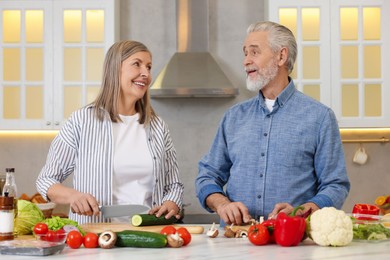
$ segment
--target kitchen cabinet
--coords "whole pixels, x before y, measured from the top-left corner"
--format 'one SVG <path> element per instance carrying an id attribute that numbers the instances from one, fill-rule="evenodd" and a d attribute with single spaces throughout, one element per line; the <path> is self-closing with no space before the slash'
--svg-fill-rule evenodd
<path id="1" fill-rule="evenodd" d="M 59 129 L 61 125 L 69 116 L 71 112 L 91 102 L 99 91 L 102 72 L 102 67 L 105 53 L 115 40 L 116 36 L 118 13 L 117 6 L 119 1 L 111 0 L 85 0 L 81 1 L 67 0 L 2 0 L 0 7 L 0 21 L 2 21 L 0 31 L 0 97 L 0 129 Z"/>
<path id="2" fill-rule="evenodd" d="M 385 72 L 390 66 L 390 30 L 385 29 L 390 20 L 390 1 L 382 0 L 329 0 L 325 1 L 305 0 L 288 1 L 278 0 L 268 1 L 268 19 L 286 25 L 295 35 L 298 45 L 298 56 L 292 76 L 297 84 L 298 89 L 332 108 L 336 114 L 340 127 L 388 127 L 390 123 L 390 104 L 385 98 L 390 96 L 390 74 Z"/>

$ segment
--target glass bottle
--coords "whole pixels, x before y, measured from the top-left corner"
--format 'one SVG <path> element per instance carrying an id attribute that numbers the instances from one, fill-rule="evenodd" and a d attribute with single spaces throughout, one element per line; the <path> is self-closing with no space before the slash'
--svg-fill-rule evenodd
<path id="1" fill-rule="evenodd" d="M 13 198 L 13 211 L 14 219 L 16 218 L 18 213 L 17 204 L 17 190 L 15 178 L 14 174 L 15 170 L 14 168 L 6 168 L 6 181 L 3 188 L 2 196 L 6 197 Z M 16 236 L 17 236 L 17 234 L 13 234 Z"/>
<path id="2" fill-rule="evenodd" d="M 17 196 L 17 189 L 14 175 L 15 169 L 13 168 L 6 168 L 6 181 L 3 188 L 2 196 L 7 197 L 14 197 L 16 200 Z"/>
<path id="3" fill-rule="evenodd" d="M 0 241 L 7 240 L 13 240 L 14 238 L 14 231 L 13 233 L 14 225 L 14 199 L 13 197 L 1 196 L 0 199 Z"/>

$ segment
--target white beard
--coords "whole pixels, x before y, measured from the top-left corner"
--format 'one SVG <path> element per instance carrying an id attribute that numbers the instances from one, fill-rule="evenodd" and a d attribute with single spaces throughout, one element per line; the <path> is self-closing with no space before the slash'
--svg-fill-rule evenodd
<path id="1" fill-rule="evenodd" d="M 260 69 L 257 72 L 257 77 L 253 80 L 249 77 L 247 75 L 246 81 L 246 85 L 248 90 L 255 92 L 259 91 L 267 85 L 269 84 L 269 82 L 275 78 L 278 72 L 277 60 L 271 60 L 269 64 L 268 64 L 266 68 Z"/>

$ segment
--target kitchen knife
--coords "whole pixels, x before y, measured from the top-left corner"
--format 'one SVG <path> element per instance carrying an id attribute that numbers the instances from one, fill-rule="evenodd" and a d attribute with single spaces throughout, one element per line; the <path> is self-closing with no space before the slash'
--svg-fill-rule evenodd
<path id="1" fill-rule="evenodd" d="M 107 218 L 114 217 L 131 216 L 136 214 L 145 213 L 151 209 L 148 207 L 143 205 L 133 204 L 129 204 L 127 205 L 101 205 L 99 206 L 99 210 L 101 211 L 103 216 Z"/>

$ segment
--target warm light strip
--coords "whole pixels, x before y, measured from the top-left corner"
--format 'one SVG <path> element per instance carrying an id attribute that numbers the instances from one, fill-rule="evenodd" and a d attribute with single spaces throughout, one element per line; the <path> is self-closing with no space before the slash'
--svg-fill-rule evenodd
<path id="1" fill-rule="evenodd" d="M 25 136 L 44 136 L 48 137 L 57 135 L 58 134 L 58 130 L 0 130 L 0 137 L 6 137 Z"/>
<path id="2" fill-rule="evenodd" d="M 339 130 L 341 131 L 340 132 L 343 143 L 385 143 L 389 142 L 390 132 L 390 128 L 343 128 Z"/>

